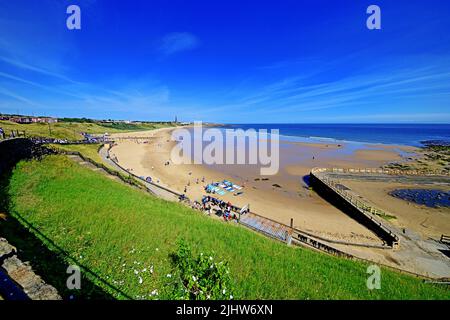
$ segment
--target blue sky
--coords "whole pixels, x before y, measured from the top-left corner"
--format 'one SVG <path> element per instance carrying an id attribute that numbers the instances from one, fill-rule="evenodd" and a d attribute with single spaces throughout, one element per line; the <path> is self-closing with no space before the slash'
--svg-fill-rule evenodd
<path id="1" fill-rule="evenodd" d="M 0 112 L 75 117 L 156 120 L 179 119 L 185 121 L 197 120 L 242 123 L 322 123 L 333 122 L 354 123 L 395 122 L 450 123 L 450 0 L 349 1 L 345 0 L 245 1 L 185 1 L 39 0 L 0 0 Z M 382 30 L 371 31 L 366 28 L 366 8 L 373 3 L 382 9 Z M 75 3 L 81 7 L 81 30 L 67 30 L 66 25 L 66 7 Z"/>

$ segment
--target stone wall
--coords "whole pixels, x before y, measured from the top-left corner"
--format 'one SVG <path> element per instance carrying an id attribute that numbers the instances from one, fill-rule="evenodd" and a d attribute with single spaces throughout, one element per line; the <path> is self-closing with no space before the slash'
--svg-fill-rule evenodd
<path id="1" fill-rule="evenodd" d="M 389 246 L 394 247 L 398 245 L 398 237 L 386 228 L 378 221 L 374 218 L 367 215 L 354 205 L 334 190 L 317 175 L 311 172 L 310 177 L 310 183 L 316 192 L 335 206 L 352 218 L 366 227 L 373 232 Z"/>
<path id="2" fill-rule="evenodd" d="M 47 148 L 38 145 L 34 143 L 30 140 L 25 138 L 13 138 L 15 139 L 0 140 L 0 175 L 13 167 L 19 161 L 23 159 L 30 159 L 35 157 L 39 158 L 46 154 L 53 153 L 53 151 Z"/>

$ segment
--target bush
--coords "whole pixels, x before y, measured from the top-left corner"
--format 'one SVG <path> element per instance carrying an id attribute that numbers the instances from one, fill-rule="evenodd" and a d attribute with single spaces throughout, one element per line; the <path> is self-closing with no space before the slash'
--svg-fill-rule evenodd
<path id="1" fill-rule="evenodd" d="M 233 290 L 228 263 L 223 261 L 215 262 L 212 254 L 208 254 L 200 253 L 195 259 L 189 245 L 182 239 L 177 242 L 178 247 L 177 251 L 171 255 L 174 270 L 172 274 L 167 274 L 168 284 L 165 286 L 166 290 L 167 299 L 186 300 L 224 300 L 233 299 Z"/>

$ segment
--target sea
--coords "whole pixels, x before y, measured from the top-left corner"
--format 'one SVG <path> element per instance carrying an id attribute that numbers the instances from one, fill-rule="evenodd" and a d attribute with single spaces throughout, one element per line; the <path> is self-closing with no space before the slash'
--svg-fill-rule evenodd
<path id="1" fill-rule="evenodd" d="M 450 124 L 227 124 L 221 127 L 235 129 L 239 128 L 244 130 L 251 129 L 266 129 L 270 132 L 271 129 L 279 129 L 280 140 L 284 140 L 304 142 L 349 142 L 379 144 L 405 145 L 410 146 L 420 147 L 430 143 L 439 144 L 450 145 Z"/>

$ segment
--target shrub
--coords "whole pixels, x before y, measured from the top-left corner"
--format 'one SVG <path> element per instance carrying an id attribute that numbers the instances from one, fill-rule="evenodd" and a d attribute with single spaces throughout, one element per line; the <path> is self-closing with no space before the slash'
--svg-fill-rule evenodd
<path id="1" fill-rule="evenodd" d="M 182 239 L 177 242 L 178 249 L 171 256 L 174 269 L 172 274 L 167 275 L 168 282 L 166 286 L 166 294 L 168 299 L 187 300 L 224 300 L 233 299 L 233 290 L 228 263 L 223 261 L 215 262 L 212 254 L 200 253 L 196 258 L 192 253 L 190 246 Z"/>

